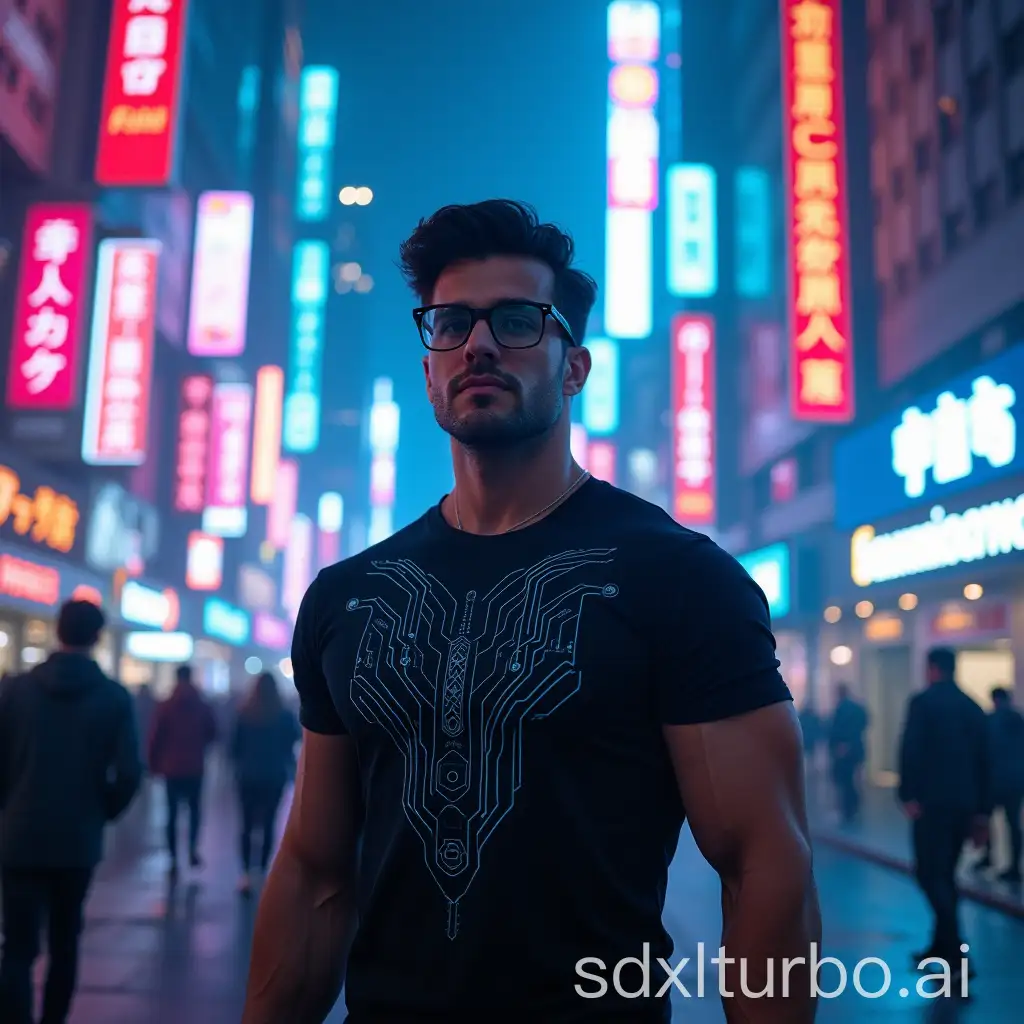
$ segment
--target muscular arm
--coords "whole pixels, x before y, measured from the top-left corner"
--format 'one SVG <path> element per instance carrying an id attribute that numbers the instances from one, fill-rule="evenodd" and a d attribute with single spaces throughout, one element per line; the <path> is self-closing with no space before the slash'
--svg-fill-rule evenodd
<path id="1" fill-rule="evenodd" d="M 694 837 L 701 852 L 718 873 L 722 881 L 723 945 L 731 962 L 725 966 L 723 1001 L 728 1024 L 811 1024 L 817 1011 L 811 995 L 808 961 L 812 942 L 821 945 L 821 926 L 806 815 L 800 730 L 792 705 L 786 701 L 727 719 L 700 724 L 664 726 L 664 732 Z M 740 960 L 746 960 L 743 989 L 751 993 L 761 993 L 774 973 L 774 998 L 745 996 L 741 987 Z M 783 959 L 803 960 L 784 970 Z"/>
<path id="2" fill-rule="evenodd" d="M 270 872 L 257 914 L 243 1024 L 322 1024 L 341 992 L 350 942 L 355 923 L 354 882 L 358 827 L 358 779 L 353 740 L 346 736 L 328 736 L 305 731 L 298 765 L 294 797 L 281 846 Z"/>

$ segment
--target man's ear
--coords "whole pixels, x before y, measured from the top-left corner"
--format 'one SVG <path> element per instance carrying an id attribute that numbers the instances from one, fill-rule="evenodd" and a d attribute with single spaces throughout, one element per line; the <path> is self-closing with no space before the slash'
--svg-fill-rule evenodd
<path id="1" fill-rule="evenodd" d="M 567 349 L 563 378 L 563 396 L 572 397 L 580 394 L 588 378 L 592 367 L 591 354 L 587 348 L 580 346 L 572 346 Z"/>

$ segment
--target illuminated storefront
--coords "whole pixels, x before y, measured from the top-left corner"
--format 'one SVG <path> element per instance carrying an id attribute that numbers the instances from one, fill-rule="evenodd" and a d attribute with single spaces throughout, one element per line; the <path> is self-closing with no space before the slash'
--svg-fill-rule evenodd
<path id="1" fill-rule="evenodd" d="M 895 751 L 906 700 L 922 681 L 924 654 L 930 646 L 943 645 L 957 649 L 959 683 L 985 708 L 993 688 L 1018 684 L 1024 653 L 1024 457 L 1018 445 L 1018 395 L 1024 387 L 1024 345 L 1020 344 L 838 443 L 835 458 L 835 519 L 840 532 L 829 566 L 829 601 L 823 613 L 828 631 L 827 654 L 832 674 L 851 677 L 861 688 L 878 721 L 871 765 L 882 778 L 895 770 Z"/>

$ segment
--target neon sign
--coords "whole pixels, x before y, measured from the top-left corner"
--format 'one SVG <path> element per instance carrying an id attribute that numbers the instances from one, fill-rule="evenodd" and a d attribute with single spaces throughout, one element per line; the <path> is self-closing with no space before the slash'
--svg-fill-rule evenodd
<path id="1" fill-rule="evenodd" d="M 204 605 L 203 628 L 207 635 L 235 646 L 240 646 L 248 641 L 250 633 L 250 618 L 246 612 L 218 598 L 208 598 Z"/>
<path id="2" fill-rule="evenodd" d="M 608 7 L 607 29 L 609 58 L 612 63 L 608 81 L 607 147 L 607 187 L 604 328 L 610 335 L 620 338 L 648 338 L 653 322 L 653 244 L 652 213 L 659 204 L 659 126 L 656 111 L 660 81 L 654 65 L 660 55 L 661 14 L 659 5 L 651 0 L 613 0 Z"/>
<path id="3" fill-rule="evenodd" d="M 107 239 L 99 247 L 96 294 L 90 346 L 90 356 L 83 427 L 82 456 L 86 464 L 134 466 L 146 461 L 155 337 L 155 305 L 158 257 L 162 247 L 158 241 L 131 239 Z"/>
<path id="4" fill-rule="evenodd" d="M 667 176 L 668 226 L 668 290 L 674 297 L 705 298 L 715 295 L 718 285 L 717 216 L 716 174 L 711 167 L 694 164 L 677 164 L 670 168 Z"/>
<path id="5" fill-rule="evenodd" d="M 257 372 L 253 439 L 250 496 L 255 505 L 270 505 L 273 499 L 280 456 L 283 409 L 284 381 L 284 372 L 278 366 L 264 366 Z"/>
<path id="6" fill-rule="evenodd" d="M 169 183 L 173 173 L 183 55 L 185 51 L 187 0 L 115 0 L 110 31 L 95 178 L 100 186 L 163 186 Z"/>
<path id="7" fill-rule="evenodd" d="M 771 224 L 771 189 L 768 173 L 763 168 L 748 166 L 737 169 L 735 181 L 735 226 L 736 230 L 735 257 L 736 291 L 741 297 L 755 299 L 766 297 L 771 292 L 772 270 Z"/>
<path id="8" fill-rule="evenodd" d="M 30 540 L 64 554 L 70 553 L 75 546 L 80 515 L 78 504 L 71 497 L 45 485 L 35 487 L 32 493 L 23 493 L 21 476 L 8 466 L 0 465 L 0 528 L 10 526 L 17 540 Z"/>
<path id="9" fill-rule="evenodd" d="M 222 537 L 242 537 L 247 527 L 247 508 L 246 504 L 248 477 L 249 439 L 254 389 L 248 384 L 225 383 L 216 385 L 213 391 L 210 430 L 210 454 L 207 476 L 206 506 L 203 513 L 203 532 Z"/>
<path id="10" fill-rule="evenodd" d="M 861 526 L 853 532 L 850 545 L 851 559 L 851 578 L 855 584 L 862 587 L 1024 551 L 1024 493 L 1015 497 L 993 502 L 958 513 L 949 513 L 941 506 L 933 507 L 926 521 L 887 533 L 878 533 L 872 525 Z"/>
<path id="11" fill-rule="evenodd" d="M 714 320 L 708 316 L 684 314 L 674 317 L 672 327 L 672 366 L 674 481 L 673 515 L 679 522 L 705 525 L 713 523 L 716 511 L 715 436 L 715 353 Z"/>
<path id="12" fill-rule="evenodd" d="M 768 603 L 772 617 L 781 618 L 789 614 L 791 609 L 791 566 L 789 545 L 783 542 L 739 556 L 737 560 L 763 592 Z"/>
<path id="13" fill-rule="evenodd" d="M 583 391 L 582 420 L 588 434 L 597 436 L 614 433 L 619 424 L 619 344 L 611 339 L 590 339 L 587 345 L 592 361 L 591 371 Z"/>
<path id="14" fill-rule="evenodd" d="M 296 216 L 302 222 L 313 222 L 325 219 L 330 205 L 330 184 L 335 137 L 338 90 L 338 71 L 330 67 L 308 67 L 303 70 L 300 85 L 298 141 L 297 197 Z"/>
<path id="15" fill-rule="evenodd" d="M 287 391 L 284 406 L 283 444 L 286 451 L 294 453 L 309 453 L 316 449 L 319 439 L 321 382 L 326 306 L 330 260 L 329 246 L 323 241 L 302 241 L 296 245 L 293 253 L 292 322 Z"/>
<path id="16" fill-rule="evenodd" d="M 7 405 L 13 409 L 43 409 L 66 410 L 74 406 L 77 394 L 79 361 L 82 346 L 81 325 L 92 232 L 92 210 L 87 204 L 35 204 L 27 210 L 7 387 Z"/>
<path id="17" fill-rule="evenodd" d="M 178 428 L 178 442 L 174 505 L 177 512 L 201 513 L 205 505 L 205 492 L 207 465 L 210 443 L 210 427 L 212 398 L 214 385 L 212 377 L 204 375 L 192 375 L 183 379 L 181 390 L 181 409 Z"/>
<path id="18" fill-rule="evenodd" d="M 844 109 L 840 0 L 782 0 L 784 107 L 786 133 L 790 298 L 791 408 L 793 419 L 820 422 L 849 422 L 854 416 L 853 345 L 846 194 Z"/>

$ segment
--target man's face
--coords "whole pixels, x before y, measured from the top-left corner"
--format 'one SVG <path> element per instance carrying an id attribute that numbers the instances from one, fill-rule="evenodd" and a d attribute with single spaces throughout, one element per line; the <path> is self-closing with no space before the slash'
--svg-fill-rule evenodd
<path id="1" fill-rule="evenodd" d="M 427 392 L 438 423 L 445 432 L 469 448 L 506 448 L 547 434 L 569 412 L 565 398 L 580 393 L 590 368 L 589 354 L 583 348 L 567 346 L 558 324 L 549 318 L 540 344 L 528 349 L 508 349 L 497 344 L 485 320 L 477 321 L 465 346 L 451 351 L 431 352 L 424 358 Z M 446 269 L 437 282 L 431 304 L 453 303 L 484 309 L 506 300 L 553 301 L 554 272 L 544 263 L 528 258 L 504 256 L 457 264 Z"/>

